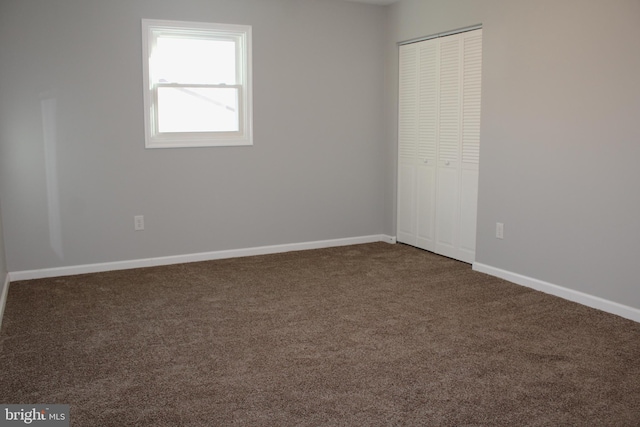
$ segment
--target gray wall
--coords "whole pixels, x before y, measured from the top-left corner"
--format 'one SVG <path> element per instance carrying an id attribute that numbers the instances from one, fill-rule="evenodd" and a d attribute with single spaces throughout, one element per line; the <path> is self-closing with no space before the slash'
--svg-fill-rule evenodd
<path id="1" fill-rule="evenodd" d="M 348 2 L 311 0 L 126 0 L 106 1 L 68 0 L 2 0 L 0 8 L 0 182 L 8 269 L 16 271 L 379 234 L 384 232 L 386 147 L 383 110 L 385 8 Z M 253 25 L 254 146 L 144 150 L 141 38 L 140 19 L 147 18 L 237 23 Z M 133 216 L 144 214 L 146 231 L 133 232 Z"/>
<path id="2" fill-rule="evenodd" d="M 640 258 L 640 169 L 637 165 L 640 156 L 640 4 L 638 0 L 547 0 L 525 1 L 501 0 L 402 0 L 390 8 L 387 73 L 388 138 L 394 140 L 397 127 L 395 117 L 396 42 L 475 24 L 483 23 L 483 97 L 477 251 L 476 260 L 481 263 L 638 308 L 640 299 L 637 265 Z M 388 166 L 387 206 L 395 200 L 393 159 Z M 499 221 L 505 224 L 505 240 L 495 239 L 495 224 Z M 395 223 L 394 209 L 385 211 L 386 217 Z"/>

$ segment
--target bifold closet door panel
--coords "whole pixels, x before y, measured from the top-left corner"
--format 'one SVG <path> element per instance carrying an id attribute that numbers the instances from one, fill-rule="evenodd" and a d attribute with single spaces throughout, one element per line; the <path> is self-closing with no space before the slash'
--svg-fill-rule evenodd
<path id="1" fill-rule="evenodd" d="M 397 241 L 416 246 L 416 228 L 417 178 L 416 174 L 418 123 L 418 91 L 416 90 L 418 82 L 418 51 L 415 45 L 400 46 L 399 57 L 399 84 L 398 139 L 398 179 L 397 202 Z"/>
<path id="2" fill-rule="evenodd" d="M 472 263 L 475 259 L 477 220 L 477 209 L 480 149 L 481 90 L 482 46 L 482 30 L 466 33 L 462 41 L 463 45 L 462 56 L 463 61 L 462 78 L 462 140 L 461 167 L 459 239 L 458 246 L 459 255 L 458 259 Z"/>
<path id="3" fill-rule="evenodd" d="M 454 257 L 458 241 L 459 195 L 460 150 L 461 120 L 461 38 L 459 34 L 440 39 L 439 83 L 438 128 L 438 146 L 436 221 L 435 225 L 436 235 L 436 244 L 435 251 L 441 254 Z"/>
<path id="4" fill-rule="evenodd" d="M 439 45 L 438 40 L 428 40 L 416 44 L 418 52 L 418 82 L 417 86 L 418 98 L 417 177 L 417 241 L 416 246 L 433 251 L 435 247 L 436 179 L 436 169 L 438 134 L 438 117 Z"/>

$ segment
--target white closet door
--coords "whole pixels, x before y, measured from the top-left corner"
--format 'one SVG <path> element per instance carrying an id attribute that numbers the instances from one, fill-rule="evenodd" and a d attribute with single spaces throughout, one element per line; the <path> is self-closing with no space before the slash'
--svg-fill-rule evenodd
<path id="1" fill-rule="evenodd" d="M 398 186 L 398 241 L 406 243 L 466 262 L 473 262 L 475 258 L 480 119 L 481 47 L 481 29 L 451 36 L 400 46 Z"/>

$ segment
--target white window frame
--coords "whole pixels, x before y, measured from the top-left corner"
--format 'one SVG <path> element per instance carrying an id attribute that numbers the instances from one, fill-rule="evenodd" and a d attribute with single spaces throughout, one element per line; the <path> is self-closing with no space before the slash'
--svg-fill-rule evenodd
<path id="1" fill-rule="evenodd" d="M 253 145 L 252 118 L 251 36 L 251 26 L 245 25 L 142 19 L 143 73 L 144 95 L 145 148 L 203 147 L 216 146 L 238 146 Z M 239 92 L 239 130 L 235 132 L 181 132 L 161 133 L 158 129 L 158 110 L 157 97 L 158 87 L 172 87 L 181 86 L 174 83 L 163 84 L 155 83 L 151 79 L 152 65 L 150 60 L 158 37 L 164 35 L 180 35 L 184 36 L 232 40 L 236 41 L 237 57 L 237 85 L 199 85 L 203 87 L 237 88 Z"/>

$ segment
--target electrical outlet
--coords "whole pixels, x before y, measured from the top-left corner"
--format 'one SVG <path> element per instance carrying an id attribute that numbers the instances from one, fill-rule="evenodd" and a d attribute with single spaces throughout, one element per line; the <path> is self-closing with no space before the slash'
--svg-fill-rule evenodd
<path id="1" fill-rule="evenodd" d="M 134 230 L 137 231 L 144 230 L 144 216 L 142 215 L 136 215 L 138 216 L 134 216 Z"/>
<path id="2" fill-rule="evenodd" d="M 504 237 L 504 224 L 500 222 L 497 222 L 496 225 L 496 238 L 499 239 L 503 239 Z"/>

